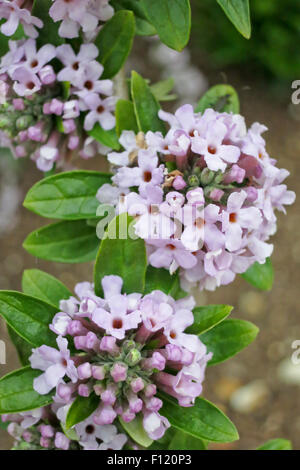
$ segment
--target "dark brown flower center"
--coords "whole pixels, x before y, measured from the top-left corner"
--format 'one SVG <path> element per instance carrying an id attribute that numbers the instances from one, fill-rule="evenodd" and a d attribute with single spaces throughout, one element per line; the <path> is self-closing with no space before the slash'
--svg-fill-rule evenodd
<path id="1" fill-rule="evenodd" d="M 208 152 L 212 154 L 216 154 L 216 148 L 213 146 L 208 146 Z"/>
<path id="2" fill-rule="evenodd" d="M 150 182 L 152 178 L 152 173 L 149 171 L 145 171 L 143 177 L 144 181 L 146 182 Z"/>
<path id="3" fill-rule="evenodd" d="M 123 327 L 123 323 L 122 319 L 117 318 L 113 320 L 113 328 L 116 329 L 121 329 Z"/>
<path id="4" fill-rule="evenodd" d="M 26 87 L 30 90 L 34 89 L 35 86 L 33 82 L 31 81 L 32 82 L 28 82 L 26 85 Z"/>
<path id="5" fill-rule="evenodd" d="M 235 223 L 237 220 L 237 214 L 235 213 L 230 213 L 229 217 L 229 221 L 232 223 Z"/>

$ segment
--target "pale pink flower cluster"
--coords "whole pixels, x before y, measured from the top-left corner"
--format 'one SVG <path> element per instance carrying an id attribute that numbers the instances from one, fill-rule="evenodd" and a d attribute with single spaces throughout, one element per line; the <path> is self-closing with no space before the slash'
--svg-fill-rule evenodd
<path id="1" fill-rule="evenodd" d="M 109 4 L 109 0 L 53 0 L 53 4 L 49 11 L 51 18 L 56 22 L 61 22 L 59 29 L 59 33 L 61 37 L 70 38 L 78 37 L 80 30 L 91 40 L 95 37 L 101 24 L 102 23 L 108 20 L 113 16 L 114 10 Z"/>
<path id="2" fill-rule="evenodd" d="M 176 398 L 181 406 L 192 406 L 201 393 L 207 361 L 211 358 L 211 354 L 207 354 L 206 347 L 196 335 L 185 333 L 186 328 L 193 323 L 194 317 L 191 309 L 196 305 L 192 297 L 176 301 L 171 297 L 158 290 L 144 296 L 138 293 L 126 295 L 121 293 L 123 281 L 119 276 L 105 276 L 102 281 L 104 294 L 103 298 L 95 295 L 93 285 L 87 282 L 76 285 L 75 291 L 79 300 L 74 297 L 60 302 L 61 311 L 56 314 L 50 327 L 57 335 L 57 349 L 44 345 L 34 350 L 30 360 L 32 368 L 45 371 L 34 382 L 34 389 L 41 394 L 57 391 L 54 397 L 59 419 L 63 421 L 70 405 L 77 396 L 88 397 L 95 393 L 99 398 L 99 406 L 91 417 L 85 422 L 74 427 L 78 433 L 86 436 L 85 426 L 94 426 L 94 433 L 88 447 L 93 448 L 98 446 L 94 441 L 101 429 L 96 426 L 112 425 L 118 416 L 127 423 L 133 421 L 138 413 L 142 413 L 144 429 L 151 439 L 160 439 L 169 425 L 168 420 L 158 412 L 164 403 L 156 394 L 159 389 Z M 76 352 L 71 354 L 66 336 L 72 336 Z"/>
<path id="3" fill-rule="evenodd" d="M 12 36 L 17 30 L 19 25 L 22 25 L 24 30 L 25 34 L 30 37 L 35 38 L 38 36 L 38 32 L 36 28 L 43 28 L 43 22 L 38 18 L 31 15 L 31 8 L 27 8 L 27 4 L 31 4 L 33 3 L 26 0 L 0 0 L 0 19 L 5 20 L 1 26 L 1 33 L 7 36 Z"/>
<path id="4" fill-rule="evenodd" d="M 116 206 L 117 213 L 127 212 L 136 219 L 135 230 L 137 235 L 146 241 L 149 263 L 156 268 L 167 268 L 172 273 L 180 268 L 182 287 L 187 290 L 196 285 L 203 289 L 214 290 L 218 285 L 231 283 L 237 273 L 243 273 L 256 261 L 263 264 L 273 251 L 273 245 L 267 242 L 276 231 L 276 209 L 285 213 L 284 205 L 294 203 L 295 195 L 282 181 L 290 174 L 287 170 L 276 168 L 276 161 L 267 154 L 262 134 L 267 128 L 255 122 L 247 131 L 243 116 L 218 112 L 208 108 L 203 114 L 194 112 L 191 105 L 183 105 L 174 115 L 160 111 L 159 117 L 168 123 L 170 128 L 166 135 L 156 132 L 140 133 L 136 136 L 132 131 L 124 131 L 120 139 L 124 151 L 120 153 L 112 152 L 107 156 L 114 168 L 113 185 L 104 184 L 99 190 L 97 197 L 101 203 L 110 203 Z"/>
<path id="5" fill-rule="evenodd" d="M 119 450 L 123 447 L 127 440 L 126 434 L 119 434 L 117 428 L 113 425 L 96 426 L 90 418 L 76 425 L 75 429 L 74 440 L 72 440 L 64 433 L 60 422 L 55 413 L 57 406 L 55 403 L 54 405 L 36 409 L 31 411 L 21 413 L 2 415 L 2 423 L 8 423 L 7 432 L 15 439 L 14 448 L 20 450 L 37 450 L 41 449 L 54 450 L 109 450 L 107 449 Z"/>
<path id="6" fill-rule="evenodd" d="M 50 171 L 56 162 L 60 164 L 70 160 L 73 154 L 78 154 L 83 158 L 89 158 L 97 153 L 104 154 L 109 150 L 86 134 L 98 123 L 104 130 L 111 130 L 115 124 L 114 109 L 116 100 L 113 95 L 113 84 L 111 80 L 101 80 L 103 66 L 97 61 L 98 49 L 94 44 L 82 44 L 77 55 L 67 43 L 56 48 L 50 43 L 37 49 L 35 39 L 9 41 L 10 51 L 1 58 L 0 67 L 0 126 L 2 133 L 2 146 L 9 145 L 16 158 L 29 156 L 34 160 L 41 171 Z M 59 60 L 62 68 L 56 73 L 52 64 L 53 59 Z"/>

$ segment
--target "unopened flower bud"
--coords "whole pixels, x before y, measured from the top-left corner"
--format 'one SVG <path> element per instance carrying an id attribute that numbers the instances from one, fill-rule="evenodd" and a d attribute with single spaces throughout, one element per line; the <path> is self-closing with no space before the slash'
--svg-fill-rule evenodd
<path id="1" fill-rule="evenodd" d="M 201 184 L 205 186 L 210 184 L 213 180 L 215 175 L 213 171 L 209 170 L 209 168 L 204 168 L 201 173 L 200 179 L 201 183 Z"/>
<path id="2" fill-rule="evenodd" d="M 197 176 L 195 175 L 190 175 L 188 179 L 188 185 L 191 186 L 198 187 L 199 185 L 199 180 Z"/>
<path id="3" fill-rule="evenodd" d="M 137 349 L 132 349 L 127 355 L 125 359 L 126 363 L 128 363 L 128 365 L 133 366 L 140 362 L 141 358 L 141 354 L 139 350 Z"/>
<path id="4" fill-rule="evenodd" d="M 33 121 L 33 117 L 30 115 L 25 115 L 20 117 L 19 117 L 16 122 L 16 127 L 18 130 L 22 130 L 27 129 L 29 128 Z M 0 126 L 1 128 L 1 124 L 0 122 Z"/>

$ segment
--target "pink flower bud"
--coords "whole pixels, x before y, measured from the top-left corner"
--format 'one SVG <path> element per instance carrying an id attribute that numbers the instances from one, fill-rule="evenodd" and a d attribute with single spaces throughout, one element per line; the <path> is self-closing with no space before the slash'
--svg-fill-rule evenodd
<path id="1" fill-rule="evenodd" d="M 42 84 L 47 85 L 49 85 L 56 81 L 56 75 L 52 66 L 51 65 L 47 65 L 41 69 L 38 74 L 41 80 Z"/>
<path id="2" fill-rule="evenodd" d="M 68 143 L 68 147 L 71 151 L 72 150 L 76 149 L 79 145 L 79 137 L 77 136 L 70 136 Z"/>
<path id="3" fill-rule="evenodd" d="M 89 397 L 90 393 L 90 387 L 86 384 L 80 384 L 78 388 L 78 395 L 84 397 Z"/>
<path id="4" fill-rule="evenodd" d="M 42 436 L 42 437 L 46 438 L 50 438 L 54 437 L 54 428 L 50 425 L 45 425 L 43 424 L 38 428 Z"/>
<path id="5" fill-rule="evenodd" d="M 181 175 L 177 175 L 174 180 L 172 185 L 174 189 L 178 191 L 186 187 L 187 184 L 186 183 L 182 177 Z"/>
<path id="6" fill-rule="evenodd" d="M 70 441 L 63 433 L 57 432 L 55 438 L 55 444 L 56 448 L 64 450 L 68 450 L 69 449 Z"/>
<path id="7" fill-rule="evenodd" d="M 76 125 L 74 120 L 72 119 L 68 119 L 70 120 L 64 120 L 63 123 L 64 132 L 67 134 L 71 134 L 70 133 L 75 131 L 76 129 Z"/>
<path id="8" fill-rule="evenodd" d="M 209 197 L 214 201 L 219 202 L 223 196 L 224 195 L 224 191 L 220 189 L 216 188 L 215 188 L 210 192 Z"/>
<path id="9" fill-rule="evenodd" d="M 40 446 L 44 448 L 49 448 L 51 445 L 51 440 L 45 437 L 41 437 L 40 440 Z"/>
<path id="10" fill-rule="evenodd" d="M 119 382 L 125 381 L 127 377 L 127 366 L 122 364 L 117 363 L 116 362 L 110 372 L 111 375 L 113 379 L 116 383 Z"/>
<path id="11" fill-rule="evenodd" d="M 72 320 L 68 325 L 67 329 L 67 333 L 71 335 L 72 336 L 82 336 L 87 334 L 88 332 L 88 331 L 82 324 L 79 320 Z"/>
<path id="12" fill-rule="evenodd" d="M 13 100 L 13 106 L 15 110 L 19 111 L 23 111 L 25 108 L 24 100 L 20 98 L 16 98 L 14 99 Z"/>
<path id="13" fill-rule="evenodd" d="M 105 377 L 105 368 L 102 366 L 97 366 L 93 365 L 92 368 L 92 376 L 97 380 L 103 380 Z"/>
<path id="14" fill-rule="evenodd" d="M 77 368 L 77 370 L 79 379 L 83 380 L 86 379 L 90 378 L 92 375 L 92 371 L 91 364 L 87 362 L 86 362 L 82 364 Z"/>
<path id="15" fill-rule="evenodd" d="M 141 378 L 137 378 L 133 380 L 132 379 L 131 385 L 130 383 L 131 388 L 134 393 L 138 393 L 139 391 L 143 390 L 144 387 L 144 383 L 142 379 Z"/>

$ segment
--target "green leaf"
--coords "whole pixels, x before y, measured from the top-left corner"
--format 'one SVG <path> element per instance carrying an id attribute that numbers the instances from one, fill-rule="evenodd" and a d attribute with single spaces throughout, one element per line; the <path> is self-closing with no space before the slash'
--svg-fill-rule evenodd
<path id="1" fill-rule="evenodd" d="M 189 40 L 191 25 L 191 9 L 189 0 L 140 0 L 145 10 L 148 20 L 155 28 L 162 42 L 171 48 L 180 51 L 186 46 Z"/>
<path id="2" fill-rule="evenodd" d="M 145 285 L 145 277 L 147 264 L 145 244 L 142 239 L 131 239 L 129 229 L 134 219 L 130 217 L 125 212 L 112 220 L 108 227 L 104 237 L 101 242 L 97 256 L 94 271 L 94 279 L 96 295 L 103 295 L 101 280 L 105 275 L 117 275 L 123 278 L 123 291 L 127 293 L 143 292 Z"/>
<path id="3" fill-rule="evenodd" d="M 131 130 L 138 134 L 138 128 L 135 115 L 133 102 L 121 99 L 117 101 L 115 113 L 116 119 L 116 131 L 118 136 L 120 136 L 124 130 Z"/>
<path id="4" fill-rule="evenodd" d="M 115 11 L 124 10 L 130 10 L 134 12 L 136 25 L 136 34 L 143 36 L 155 35 L 156 33 L 154 26 L 149 23 L 142 5 L 139 0 L 110 0 L 110 4 L 114 7 Z"/>
<path id="5" fill-rule="evenodd" d="M 272 263 L 270 258 L 268 258 L 264 264 L 260 264 L 256 261 L 244 274 L 240 275 L 249 283 L 255 287 L 264 291 L 268 291 L 272 289 L 274 278 L 274 273 Z"/>
<path id="6" fill-rule="evenodd" d="M 158 102 L 165 101 L 170 101 L 176 99 L 176 95 L 174 94 L 170 94 L 170 93 L 174 86 L 174 80 L 173 78 L 169 78 L 165 80 L 162 80 L 156 83 L 151 85 L 150 88 L 153 94 L 157 100 Z"/>
<path id="7" fill-rule="evenodd" d="M 4 422 L 1 420 L 1 416 L 0 419 L 0 429 L 4 430 L 6 431 L 9 424 L 9 422 Z"/>
<path id="8" fill-rule="evenodd" d="M 132 45 L 135 32 L 135 22 L 134 15 L 131 11 L 121 10 L 116 13 L 109 21 L 104 24 L 96 38 L 95 43 L 99 50 L 98 60 L 104 67 L 104 71 L 101 78 L 110 78 L 116 75 L 125 62 L 131 50 Z"/>
<path id="9" fill-rule="evenodd" d="M 65 172 L 48 177 L 36 183 L 28 192 L 23 205 L 28 209 L 44 217 L 71 220 L 95 218 L 97 209 L 99 202 L 96 198 L 97 191 L 103 184 L 111 182 L 111 175 L 94 171 L 74 170 L 76 171 Z"/>
<path id="10" fill-rule="evenodd" d="M 278 439 L 269 440 L 261 446 L 256 449 L 258 450 L 292 450 L 292 445 L 291 441 L 284 439 L 282 439 L 278 438 Z"/>
<path id="11" fill-rule="evenodd" d="M 168 447 L 168 450 L 206 450 L 207 448 L 206 442 L 201 439 L 196 438 L 182 431 L 177 431 L 171 441 Z"/>
<path id="12" fill-rule="evenodd" d="M 149 438 L 149 437 L 144 428 L 143 423 L 143 417 L 141 413 L 139 413 L 134 420 L 128 423 L 124 422 L 119 416 L 119 420 L 122 426 L 132 439 L 140 445 L 147 448 L 148 447 L 152 444 L 153 440 Z"/>
<path id="13" fill-rule="evenodd" d="M 0 379 L 0 414 L 18 413 L 19 412 L 27 411 L 45 406 L 52 402 L 52 398 L 51 394 L 43 395 L 38 394 L 33 388 L 33 380 L 41 374 L 41 370 L 34 370 L 29 366 L 23 368 L 10 373 Z"/>
<path id="14" fill-rule="evenodd" d="M 117 134 L 115 129 L 107 130 L 105 130 L 97 123 L 92 130 L 87 132 L 87 133 L 97 141 L 104 145 L 105 146 L 113 149 L 114 150 L 118 150 L 120 149 L 120 145 L 119 143 Z"/>
<path id="15" fill-rule="evenodd" d="M 209 330 L 214 327 L 225 319 L 229 315 L 233 308 L 232 306 L 226 305 L 207 305 L 194 308 L 193 312 L 194 316 L 194 324 L 187 328 L 186 333 L 195 334 L 199 335 Z"/>
<path id="16" fill-rule="evenodd" d="M 178 273 L 170 274 L 168 270 L 161 268 L 157 269 L 149 265 L 147 268 L 146 274 L 145 285 L 145 289 L 144 293 L 145 295 L 150 293 L 154 290 L 160 290 L 167 294 L 175 297 L 177 292 L 179 289 L 178 277 Z"/>
<path id="17" fill-rule="evenodd" d="M 259 330 L 255 325 L 245 320 L 229 319 L 222 322 L 213 329 L 208 331 L 200 336 L 201 341 L 207 346 L 207 350 L 213 353 L 213 357 L 208 363 L 208 365 L 214 365 L 224 361 L 233 356 L 250 344 L 256 337 Z"/>
<path id="18" fill-rule="evenodd" d="M 0 57 L 4 56 L 9 50 L 9 41 L 11 40 L 15 40 L 13 41 L 19 40 L 25 38 L 25 35 L 24 30 L 21 24 L 20 23 L 15 33 L 11 36 L 7 36 L 1 33 L 0 34 Z M 7 20 L 2 19 L 1 21 L 0 19 L 0 25 L 1 25 Z"/>
<path id="19" fill-rule="evenodd" d="M 51 346 L 56 346 L 56 335 L 48 327 L 58 310 L 57 308 L 41 300 L 16 291 L 0 291 L 0 314 L 14 331 L 25 340 L 34 346 L 38 347 L 44 344 Z"/>
<path id="20" fill-rule="evenodd" d="M 249 0 L 217 0 L 218 3 L 224 11 L 226 15 L 240 33 L 248 40 L 251 36 L 251 26 L 250 15 Z"/>
<path id="21" fill-rule="evenodd" d="M 194 406 L 182 408 L 175 399 L 164 393 L 160 393 L 161 397 L 163 400 L 164 404 L 160 411 L 160 413 L 168 419 L 171 425 L 180 431 L 182 431 L 198 439 L 202 439 L 215 442 L 231 442 L 236 440 L 239 438 L 238 433 L 234 425 L 227 416 L 214 405 L 208 401 L 202 398 L 197 398 Z"/>
<path id="22" fill-rule="evenodd" d="M 39 29 L 39 35 L 37 39 L 38 44 L 41 46 L 45 44 L 53 44 L 54 46 L 58 46 L 65 42 L 58 32 L 61 23 L 53 21 L 49 14 L 49 10 L 53 4 L 52 0 L 34 0 L 32 11 L 32 15 L 37 17 L 41 19 L 44 24 L 43 28 Z"/>
<path id="23" fill-rule="evenodd" d="M 7 328 L 9 336 L 12 342 L 16 348 L 19 359 L 22 366 L 25 366 L 29 364 L 29 358 L 32 353 L 32 345 L 31 345 L 20 336 L 8 325 L 7 324 Z"/>
<path id="24" fill-rule="evenodd" d="M 240 109 L 239 99 L 237 93 L 233 87 L 229 85 L 224 85 L 220 84 L 212 87 L 203 95 L 195 109 L 195 112 L 204 112 L 208 108 L 212 108 L 219 112 L 224 112 L 238 114 Z"/>
<path id="25" fill-rule="evenodd" d="M 73 426 L 78 423 L 83 421 L 89 417 L 97 408 L 100 402 L 100 398 L 93 393 L 88 397 L 84 397 L 78 396 L 72 404 L 68 412 L 66 419 L 66 430 L 68 430 Z"/>
<path id="26" fill-rule="evenodd" d="M 94 260 L 96 256 L 99 245 L 99 240 L 96 235 L 95 227 L 88 225 L 85 220 L 80 220 L 76 221 L 63 221 L 45 226 L 30 233 L 22 245 L 28 252 L 34 256 L 51 261 L 66 263 L 80 263 Z"/>
<path id="27" fill-rule="evenodd" d="M 69 299 L 73 294 L 57 279 L 51 275 L 38 269 L 28 269 L 23 272 L 22 281 L 22 289 L 24 293 L 40 299 L 58 308 L 60 300 Z"/>
<path id="28" fill-rule="evenodd" d="M 160 108 L 158 103 L 146 81 L 137 73 L 133 70 L 131 81 L 131 91 L 137 123 L 140 131 L 146 132 L 150 130 L 154 132 L 159 131 L 165 134 L 165 126 L 158 116 L 158 112 Z"/>

